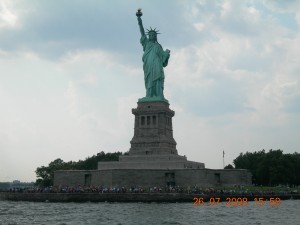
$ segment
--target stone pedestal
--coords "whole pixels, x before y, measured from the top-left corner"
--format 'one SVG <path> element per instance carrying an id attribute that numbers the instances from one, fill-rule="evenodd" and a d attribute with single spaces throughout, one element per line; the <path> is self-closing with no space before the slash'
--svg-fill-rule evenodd
<path id="1" fill-rule="evenodd" d="M 135 117 L 134 130 L 134 135 L 131 141 L 131 147 L 129 151 L 129 155 L 119 157 L 119 162 L 98 162 L 98 170 L 117 169 L 203 169 L 204 165 L 203 163 L 188 161 L 186 157 L 178 155 L 176 147 L 176 142 L 173 137 L 172 117 L 173 118 L 175 114 L 169 107 L 169 103 L 165 101 L 150 101 L 146 102 L 138 102 L 138 107 L 131 110 Z"/>
<path id="2" fill-rule="evenodd" d="M 138 102 L 138 106 L 136 109 L 132 109 L 132 112 L 135 116 L 134 135 L 131 141 L 131 147 L 128 155 L 170 155 L 177 155 L 176 142 L 173 137 L 172 118 L 175 114 L 174 111 L 170 110 L 168 102 L 160 101 L 154 102 Z"/>

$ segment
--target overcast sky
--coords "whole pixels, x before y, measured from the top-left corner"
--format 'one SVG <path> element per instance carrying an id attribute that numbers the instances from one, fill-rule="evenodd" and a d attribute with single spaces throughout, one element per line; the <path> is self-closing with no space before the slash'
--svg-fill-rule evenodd
<path id="1" fill-rule="evenodd" d="M 205 163 L 207 168 L 223 168 L 222 150 L 225 150 L 225 165 L 229 164 L 241 153 L 281 148 L 285 153 L 299 152 L 300 144 L 300 1 L 294 0 L 204 1 L 164 0 L 152 1 L 140 0 L 88 1 L 62 0 L 58 1 L 34 0 L 0 0 L 0 181 L 35 181 L 35 169 L 59 158 L 65 161 L 84 159 L 100 152 L 129 151 L 135 121 L 130 109 L 137 107 L 137 99 L 145 96 L 142 62 L 142 47 L 139 41 L 140 35 L 135 11 L 142 7 L 144 28 L 155 27 L 161 31 L 158 40 L 164 49 L 171 49 L 169 64 L 165 69 L 165 95 L 175 113 L 173 120 L 174 136 L 179 154 L 186 155 L 188 159 Z"/>

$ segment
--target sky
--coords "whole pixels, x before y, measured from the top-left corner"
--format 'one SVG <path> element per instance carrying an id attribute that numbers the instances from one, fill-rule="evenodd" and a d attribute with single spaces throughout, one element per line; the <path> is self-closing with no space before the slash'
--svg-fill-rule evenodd
<path id="1" fill-rule="evenodd" d="M 241 153 L 280 148 L 285 154 L 299 152 L 300 140 L 300 1 L 294 0 L 234 0 L 226 1 L 196 0 L 192 1 L 184 0 L 122 0 L 104 1 L 98 0 L 78 1 L 65 0 L 57 1 L 35 0 L 0 0 L 0 182 L 17 180 L 26 181 L 36 181 L 35 171 L 37 167 L 46 166 L 58 157 L 65 161 L 76 161 L 102 152 L 128 151 L 133 134 L 134 117 L 130 110 L 137 107 L 137 100 L 145 96 L 142 58 L 143 50 L 139 41 L 140 34 L 135 11 L 142 7 L 144 28 L 155 27 L 160 30 L 158 41 L 164 49 L 170 49 L 171 53 L 168 65 L 165 69 L 165 95 L 175 113 L 173 120 L 173 130 L 179 155 L 187 155 L 188 160 L 203 162 L 207 168 L 216 169 L 223 168 L 223 150 L 225 165 L 231 163 Z"/>

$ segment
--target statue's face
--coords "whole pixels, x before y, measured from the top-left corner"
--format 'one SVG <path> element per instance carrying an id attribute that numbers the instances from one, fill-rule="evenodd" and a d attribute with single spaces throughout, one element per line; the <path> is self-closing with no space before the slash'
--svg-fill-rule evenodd
<path id="1" fill-rule="evenodd" d="M 157 36 L 155 32 L 149 32 L 149 40 L 152 41 L 157 41 Z"/>

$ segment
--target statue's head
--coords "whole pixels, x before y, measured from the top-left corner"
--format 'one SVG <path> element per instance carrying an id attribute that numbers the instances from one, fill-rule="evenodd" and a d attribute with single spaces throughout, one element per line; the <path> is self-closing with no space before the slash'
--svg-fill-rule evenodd
<path id="1" fill-rule="evenodd" d="M 147 29 L 147 32 L 149 40 L 152 41 L 156 42 L 157 40 L 157 34 L 160 34 L 157 32 L 159 31 L 155 29 L 157 28 L 153 29 L 150 27 L 150 30 Z"/>

